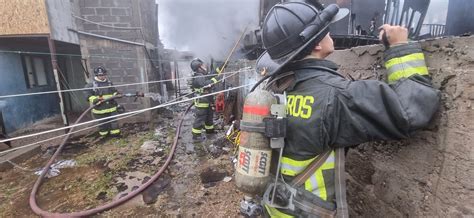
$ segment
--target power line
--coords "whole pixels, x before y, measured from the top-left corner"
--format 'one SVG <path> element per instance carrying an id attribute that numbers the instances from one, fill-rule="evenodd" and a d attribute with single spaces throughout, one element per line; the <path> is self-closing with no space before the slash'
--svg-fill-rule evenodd
<path id="1" fill-rule="evenodd" d="M 38 144 L 53 140 L 54 139 L 59 138 L 72 134 L 80 132 L 97 127 L 104 124 L 113 122 L 131 117 L 139 114 L 140 113 L 136 113 L 125 116 L 109 120 L 105 122 L 101 123 L 88 127 L 87 127 L 77 130 L 64 134 L 48 138 L 47 139 L 36 142 L 26 145 L 18 147 L 13 148 L 5 151 L 0 152 L 0 155 L 6 153 L 13 152 L 13 151 L 32 146 Z M 195 93 L 190 93 L 185 95 L 184 95 L 170 101 L 166 103 L 169 103 L 174 102 L 189 95 L 193 94 Z"/>
<path id="2" fill-rule="evenodd" d="M 185 102 L 205 97 L 210 96 L 229 91 L 249 86 L 249 84 L 245 85 L 244 85 L 219 91 L 217 92 L 207 94 L 191 98 L 191 99 L 179 101 L 175 103 L 170 103 L 162 104 L 149 108 L 142 109 L 134 111 L 124 113 L 102 118 L 84 122 L 69 126 L 62 127 L 54 129 L 36 133 L 16 137 L 3 140 L 0 140 L 0 143 L 26 138 L 58 131 L 76 127 L 96 122 L 124 116 L 134 113 L 140 113 L 155 109 L 173 105 L 179 103 Z M 224 77 L 222 80 L 225 79 Z"/>
<path id="3" fill-rule="evenodd" d="M 44 134 L 75 127 L 95 122 L 108 119 L 117 118 L 115 119 L 106 121 L 105 123 L 107 123 L 137 115 L 144 112 L 181 103 L 189 102 L 193 100 L 210 96 L 225 92 L 231 91 L 249 86 L 256 84 L 254 83 L 248 84 L 223 90 L 216 92 L 191 98 L 184 100 L 176 101 L 172 103 L 167 103 L 158 105 L 154 107 L 144 109 L 125 113 L 112 116 L 104 118 L 98 119 L 93 120 L 66 127 L 63 127 L 55 129 L 18 137 L 12 138 L 7 139 L 9 140 L 1 140 L 0 143 L 7 141 L 11 141 L 20 139 L 34 136 Z M 0 154 L 6 153 L 17 150 L 23 148 L 31 146 L 57 138 L 82 131 L 102 125 L 103 123 L 95 125 L 78 130 L 74 131 L 70 133 L 46 139 L 42 141 L 37 142 L 27 145 L 14 148 L 4 151 L 0 152 Z"/>
<path id="4" fill-rule="evenodd" d="M 170 79 L 153 81 L 141 82 L 137 83 L 121 84 L 109 86 L 99 87 L 69 89 L 50 91 L 38 92 L 30 93 L 16 94 L 6 95 L 0 96 L 0 99 L 5 98 L 17 97 L 26 96 L 38 95 L 47 94 L 61 93 L 68 92 L 80 91 L 96 89 L 103 89 L 113 87 L 119 87 L 130 86 L 146 84 L 150 84 L 166 82 L 170 81 L 183 80 L 191 79 L 195 78 L 208 77 L 217 76 L 214 74 L 209 74 L 207 75 L 198 76 L 190 77 L 184 77 L 176 79 Z M 234 71 L 222 73 L 220 73 L 225 75 L 228 74 L 236 73 L 241 72 L 248 72 L 252 70 L 248 69 L 245 69 L 243 70 Z"/>
<path id="5" fill-rule="evenodd" d="M 133 30 L 140 30 L 143 28 L 139 27 L 122 27 L 114 26 L 103 24 L 89 20 L 79 16 L 73 15 L 72 15 L 74 18 L 90 23 L 105 27 L 116 29 Z"/>
<path id="6" fill-rule="evenodd" d="M 139 58 L 133 58 L 116 56 L 102 55 L 84 55 L 80 54 L 62 53 L 54 53 L 54 55 L 59 56 L 67 56 L 85 58 L 105 58 L 116 59 L 131 60 L 144 61 L 142 60 L 161 61 L 170 61 L 168 62 L 177 61 L 190 61 L 190 59 L 171 59 L 173 60 L 167 59 L 159 59 Z M 0 50 L 0 53 L 7 53 L 22 54 L 43 55 L 50 55 L 53 53 L 47 52 L 26 51 L 14 50 Z"/>

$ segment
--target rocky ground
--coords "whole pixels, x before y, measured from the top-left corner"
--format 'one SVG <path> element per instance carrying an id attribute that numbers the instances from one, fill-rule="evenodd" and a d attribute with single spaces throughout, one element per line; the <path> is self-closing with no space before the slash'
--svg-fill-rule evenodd
<path id="1" fill-rule="evenodd" d="M 44 209 L 53 212 L 70 212 L 93 208 L 100 205 L 123 196 L 148 180 L 164 162 L 171 146 L 180 111 L 185 105 L 173 109 L 162 111 L 151 124 L 126 124 L 123 128 L 125 137 L 99 140 L 93 135 L 73 137 L 68 143 L 59 159 L 64 160 L 75 160 L 77 164 L 71 168 L 60 169 L 60 174 L 47 180 L 43 185 L 37 198 L 40 206 Z M 193 145 L 191 141 L 191 128 L 193 116 L 190 112 L 185 118 L 177 150 L 170 165 L 163 175 L 152 186 L 130 201 L 118 207 L 96 216 L 153 215 L 217 216 L 221 217 L 238 215 L 238 206 L 242 195 L 231 180 L 233 171 L 232 160 L 233 146 L 225 138 L 222 129 L 215 137 L 209 137 L 204 143 Z M 54 151 L 54 147 L 50 147 L 19 166 L 24 169 L 16 168 L 0 173 L 0 217 L 22 217 L 34 215 L 28 204 L 28 198 L 32 187 L 37 177 L 32 171 L 43 166 Z"/>

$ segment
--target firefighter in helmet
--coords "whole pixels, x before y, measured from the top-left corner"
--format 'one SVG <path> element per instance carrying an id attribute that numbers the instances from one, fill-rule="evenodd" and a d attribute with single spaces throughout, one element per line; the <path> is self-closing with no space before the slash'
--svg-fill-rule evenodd
<path id="1" fill-rule="evenodd" d="M 213 122 L 213 111 L 212 106 L 213 100 L 213 96 L 209 96 L 200 98 L 194 100 L 195 114 L 195 120 L 193 124 L 192 130 L 193 140 L 196 142 L 200 142 L 204 140 L 202 134 L 205 129 L 205 133 L 210 134 L 215 133 Z M 209 71 L 208 71 L 207 67 L 202 60 L 197 58 L 191 61 L 190 66 L 194 73 L 192 83 L 192 88 L 197 96 L 210 93 L 212 85 L 216 84 L 220 78 L 220 76 L 207 76 Z"/>
<path id="2" fill-rule="evenodd" d="M 334 45 L 329 33 L 329 25 L 347 15 L 347 10 L 340 9 L 335 5 L 330 5 L 325 8 L 318 8 L 303 2 L 286 2 L 274 6 L 268 13 L 262 26 L 262 40 L 266 50 L 257 61 L 257 71 L 265 69 L 270 77 L 267 88 L 278 93 L 287 92 L 287 129 L 280 171 L 288 185 L 295 178 L 307 178 L 301 186 L 297 187 L 298 202 L 293 202 L 296 207 L 283 209 L 264 205 L 268 214 L 273 217 L 286 217 L 290 216 L 305 217 L 333 215 L 343 216 L 345 212 L 338 200 L 345 197 L 345 193 L 339 192 L 337 171 L 335 167 L 344 163 L 338 161 L 341 148 L 347 147 L 374 140 L 390 140 L 406 138 L 412 135 L 415 131 L 427 126 L 439 106 L 439 91 L 433 87 L 422 50 L 418 43 L 408 43 L 406 27 L 382 25 L 379 38 L 387 44 L 384 57 L 388 81 L 367 80 L 353 81 L 347 79 L 337 72 L 338 66 L 325 58 L 334 51 Z M 326 157 L 317 169 L 298 177 L 319 155 Z"/>
<path id="3" fill-rule="evenodd" d="M 92 82 L 87 84 L 84 88 L 91 88 L 87 90 L 86 89 L 85 93 L 90 104 L 95 104 L 96 106 L 92 110 L 93 117 L 96 119 L 104 118 L 118 114 L 117 109 L 118 105 L 115 100 L 104 101 L 104 100 L 113 96 L 119 95 L 115 87 L 113 87 L 113 83 L 108 79 L 107 75 L 107 71 L 104 67 L 100 66 L 94 69 L 94 77 Z M 104 122 L 110 121 L 107 119 L 98 122 L 103 123 L 103 124 L 99 126 L 99 136 L 119 136 L 121 132 L 120 131 L 117 121 L 105 123 Z"/>

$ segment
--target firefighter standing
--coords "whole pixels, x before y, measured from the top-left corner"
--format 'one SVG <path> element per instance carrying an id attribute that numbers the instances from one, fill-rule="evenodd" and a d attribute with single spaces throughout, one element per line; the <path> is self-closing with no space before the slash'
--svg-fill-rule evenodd
<path id="1" fill-rule="evenodd" d="M 342 18 L 340 11 L 334 4 L 324 8 L 317 8 L 305 3 L 291 2 L 275 5 L 269 12 L 263 24 L 262 39 L 266 50 L 257 62 L 257 69 L 266 68 L 268 73 L 273 75 L 267 87 L 276 92 L 286 92 L 288 122 L 286 139 L 280 171 L 287 182 L 299 174 L 320 154 L 330 152 L 324 163 L 306 180 L 300 190 L 303 195 L 310 196 L 305 202 L 318 203 L 318 207 L 334 212 L 336 208 L 335 173 L 335 149 L 375 140 L 389 140 L 407 138 L 417 130 L 426 126 L 439 107 L 439 91 L 433 87 L 421 48 L 417 43 L 408 43 L 406 27 L 383 25 L 380 32 L 386 35 L 382 37 L 390 46 L 385 52 L 384 60 L 388 75 L 388 83 L 372 80 L 350 81 L 337 73 L 337 64 L 324 59 L 334 51 L 333 41 L 329 35 L 329 24 Z M 316 209 L 298 207 L 294 210 L 282 210 L 264 205 L 269 216 L 311 216 Z"/>
<path id="2" fill-rule="evenodd" d="M 94 69 L 94 76 L 93 82 L 89 83 L 84 87 L 89 88 L 93 88 L 85 91 L 86 95 L 90 104 L 99 104 L 92 109 L 93 118 L 97 119 L 104 118 L 118 114 L 117 113 L 117 109 L 118 105 L 115 100 L 105 101 L 103 100 L 118 95 L 117 89 L 113 86 L 112 82 L 108 80 L 107 76 L 107 72 L 105 68 L 101 66 Z M 99 125 L 99 136 L 120 136 L 120 130 L 117 121 L 106 123 L 109 119 L 98 121 L 105 124 Z"/>
<path id="3" fill-rule="evenodd" d="M 194 100 L 195 114 L 195 120 L 193 124 L 192 131 L 193 139 L 196 143 L 204 140 L 204 136 L 202 138 L 203 128 L 207 134 L 211 134 L 215 133 L 213 122 L 213 112 L 212 108 L 213 96 L 206 97 L 200 98 Z M 208 73 L 207 67 L 202 60 L 198 59 L 192 60 L 190 65 L 192 70 L 195 72 L 193 76 L 192 85 L 193 90 L 197 96 L 210 93 L 212 85 L 217 83 L 219 76 L 213 77 L 205 77 Z"/>

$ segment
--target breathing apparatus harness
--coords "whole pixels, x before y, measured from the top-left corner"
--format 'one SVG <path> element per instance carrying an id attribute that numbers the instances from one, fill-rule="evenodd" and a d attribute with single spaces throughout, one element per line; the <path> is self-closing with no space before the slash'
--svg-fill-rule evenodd
<path id="1" fill-rule="evenodd" d="M 266 188 L 260 205 L 251 199 L 245 198 L 241 203 L 241 213 L 250 216 L 256 216 L 263 211 L 263 207 L 269 206 L 274 208 L 305 212 L 307 214 L 325 217 L 348 217 L 345 188 L 344 167 L 344 148 L 336 148 L 335 179 L 336 204 L 325 201 L 312 193 L 304 189 L 304 183 L 324 163 L 331 153 L 333 149 L 329 149 L 320 154 L 307 166 L 305 170 L 292 179 L 292 181 L 287 183 L 280 171 L 284 148 L 285 144 L 286 130 L 288 122 L 286 115 L 286 94 L 285 90 L 294 82 L 294 72 L 290 72 L 265 76 L 252 87 L 251 92 L 255 90 L 258 85 L 269 78 L 271 78 L 267 84 L 265 89 L 269 91 L 276 98 L 276 104 L 272 104 L 270 110 L 270 116 L 264 118 L 262 123 L 252 123 L 241 121 L 240 125 L 241 131 L 256 132 L 261 133 L 270 139 L 270 149 L 278 149 L 278 163 L 275 175 Z M 324 67 L 315 66 L 306 68 L 321 70 L 340 75 L 337 71 Z M 284 81 L 280 85 L 275 84 L 280 80 Z"/>

